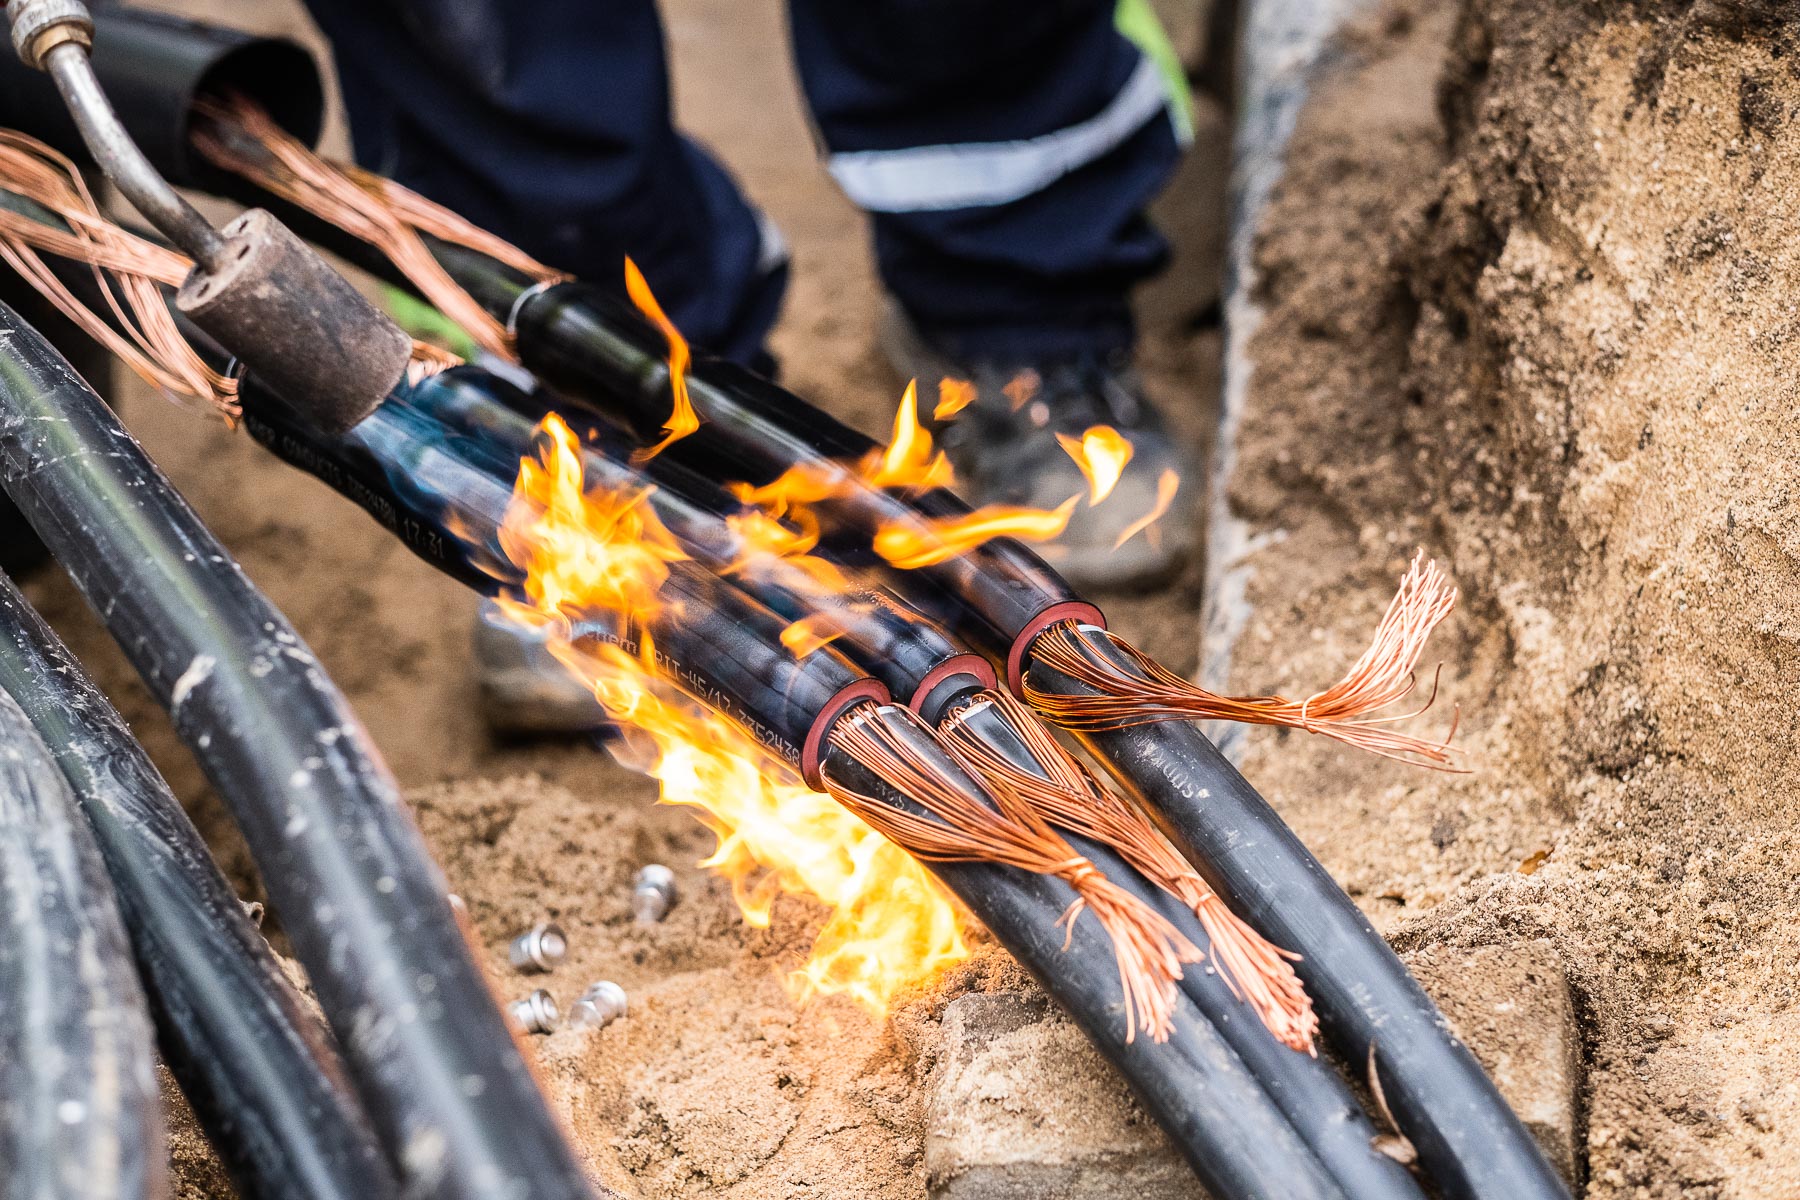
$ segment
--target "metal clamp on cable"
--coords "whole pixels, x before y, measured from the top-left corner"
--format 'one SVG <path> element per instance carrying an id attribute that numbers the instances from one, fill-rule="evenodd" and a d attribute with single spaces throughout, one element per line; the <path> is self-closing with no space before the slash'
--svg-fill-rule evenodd
<path id="1" fill-rule="evenodd" d="M 196 264 L 176 296 L 177 307 L 323 431 L 338 433 L 361 421 L 402 380 L 412 352 L 411 338 L 274 217 L 262 210 L 247 211 L 219 232 L 159 174 L 126 131 L 98 81 L 88 56 L 95 26 L 82 0 L 10 0 L 6 5 L 14 46 L 24 64 L 49 73 L 98 167 L 134 206 Z"/>

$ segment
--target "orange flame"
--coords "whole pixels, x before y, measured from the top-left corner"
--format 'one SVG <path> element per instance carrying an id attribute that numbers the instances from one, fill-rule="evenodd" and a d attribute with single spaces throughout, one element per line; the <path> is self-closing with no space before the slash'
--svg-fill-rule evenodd
<path id="1" fill-rule="evenodd" d="M 860 482 L 873 487 L 917 488 L 922 490 L 954 486 L 954 471 L 946 455 L 935 447 L 932 436 L 919 419 L 916 381 L 908 382 L 892 422 L 892 437 L 887 446 L 870 451 L 853 469 L 833 462 L 797 463 L 776 479 L 760 487 L 736 482 L 727 486 L 739 500 L 778 517 L 799 514 L 815 503 L 852 494 Z"/>
<path id="2" fill-rule="evenodd" d="M 939 398 L 933 412 L 933 419 L 940 422 L 949 420 L 973 403 L 977 397 L 977 390 L 973 382 L 943 376 L 938 383 Z"/>
<path id="3" fill-rule="evenodd" d="M 999 505 L 986 506 L 962 516 L 883 525 L 874 538 L 874 550 L 893 566 L 903 569 L 917 569 L 947 561 L 982 543 L 1002 536 L 1034 541 L 1048 540 L 1062 534 L 1080 497 L 1076 495 L 1053 510 Z"/>
<path id="4" fill-rule="evenodd" d="M 875 487 L 915 487 L 923 489 L 953 486 L 954 477 L 951 465 L 942 451 L 935 451 L 930 433 L 919 423 L 916 380 L 908 383 L 894 418 L 892 438 L 885 450 L 871 455 L 861 472 L 866 482 Z"/>
<path id="5" fill-rule="evenodd" d="M 521 461 L 513 501 L 500 534 L 501 545 L 513 562 L 526 572 L 526 595 L 541 612 L 570 617 L 589 612 L 613 613 L 629 618 L 652 614 L 658 606 L 657 592 L 668 577 L 668 564 L 687 557 L 647 504 L 649 491 L 628 495 L 584 490 L 580 444 L 561 417 L 550 413 L 540 426 L 542 439 L 538 456 Z"/>
<path id="6" fill-rule="evenodd" d="M 1119 481 L 1134 452 L 1131 442 L 1116 430 L 1103 424 L 1088 428 L 1079 439 L 1060 433 L 1055 434 L 1059 443 L 1081 470 L 1090 487 L 1089 506 L 1098 505 L 1109 496 Z"/>
<path id="7" fill-rule="evenodd" d="M 691 360 L 690 348 L 671 320 L 665 314 L 635 262 L 628 256 L 625 260 L 625 276 L 628 295 L 641 312 L 661 331 L 668 343 L 672 410 L 668 421 L 663 428 L 663 437 L 657 444 L 633 453 L 632 462 L 641 464 L 654 458 L 672 443 L 693 433 L 699 428 L 700 420 L 691 403 L 687 381 L 687 370 Z"/>
<path id="8" fill-rule="evenodd" d="M 1156 502 L 1148 512 L 1121 531 L 1113 546 L 1114 551 L 1120 549 L 1135 536 L 1151 528 L 1167 514 L 1178 492 L 1180 484 L 1179 476 L 1175 470 L 1166 467 L 1159 477 Z"/>
<path id="9" fill-rule="evenodd" d="M 798 658 L 804 658 L 841 636 L 842 632 L 835 617 L 827 612 L 811 615 L 794 622 L 784 629 L 780 637 L 781 643 Z"/>
<path id="10" fill-rule="evenodd" d="M 754 513 L 770 519 L 766 528 L 749 525 L 739 533 L 780 558 L 806 554 L 816 544 L 818 522 L 811 509 L 820 502 L 849 495 L 859 486 L 929 488 L 955 485 L 951 465 L 918 419 L 916 380 L 906 387 L 893 421 L 893 438 L 887 447 L 871 452 L 852 470 L 834 461 L 791 465 L 781 476 L 762 486 L 731 482 L 727 488 Z M 1081 497 L 1079 493 L 1053 509 L 991 504 L 959 517 L 891 522 L 879 528 L 872 545 L 894 567 L 913 569 L 940 564 L 994 538 L 1010 537 L 1033 542 L 1049 541 L 1063 534 Z M 1088 478 L 1090 507 L 1111 496 L 1135 450 L 1128 439 L 1110 426 L 1095 425 L 1078 440 L 1058 433 L 1058 440 Z M 1132 524 L 1114 544 L 1115 549 L 1162 518 L 1171 506 L 1180 478 L 1170 469 L 1159 479 L 1158 498 L 1152 511 Z M 975 398 L 973 385 L 946 378 L 939 389 L 960 407 Z M 793 545 L 791 533 L 777 536 L 768 530 L 781 529 L 780 518 L 809 529 L 811 540 L 804 546 Z M 1037 387 L 1036 373 L 1026 372 L 1006 386 L 1026 397 Z M 833 582 L 830 590 L 843 591 L 841 583 Z"/>
<path id="11" fill-rule="evenodd" d="M 839 566 L 812 553 L 820 538 L 817 522 L 805 508 L 796 510 L 793 524 L 786 524 L 762 510 L 752 508 L 726 517 L 726 524 L 738 537 L 737 557 L 725 574 L 741 573 L 754 578 L 763 559 L 777 559 L 805 574 L 808 595 L 843 595 L 854 586 Z"/>
<path id="12" fill-rule="evenodd" d="M 767 926 L 775 900 L 784 893 L 813 897 L 829 910 L 806 961 L 790 978 L 797 996 L 843 993 L 879 1014 L 899 989 L 967 955 L 952 898 L 919 863 L 827 796 L 808 789 L 729 721 L 698 704 L 658 671 L 647 636 L 637 657 L 609 644 L 574 640 L 570 621 L 578 615 L 610 615 L 625 623 L 657 611 L 657 592 L 682 552 L 647 504 L 648 491 L 626 496 L 583 487 L 580 443 L 564 423 L 553 415 L 543 423 L 537 455 L 523 461 L 501 540 L 510 559 L 527 573 L 526 602 L 503 605 L 513 618 L 544 630 L 555 656 L 590 687 L 610 718 L 628 731 L 621 759 L 659 780 L 661 802 L 690 806 L 719 839 L 716 851 L 702 863 L 728 878 L 746 922 Z"/>
<path id="13" fill-rule="evenodd" d="M 809 506 L 828 499 L 844 495 L 852 485 L 848 471 L 834 463 L 801 463 L 790 467 L 770 483 L 760 486 L 737 482 L 727 484 L 728 491 L 744 504 L 762 509 L 772 516 L 779 517 L 803 511 Z"/>

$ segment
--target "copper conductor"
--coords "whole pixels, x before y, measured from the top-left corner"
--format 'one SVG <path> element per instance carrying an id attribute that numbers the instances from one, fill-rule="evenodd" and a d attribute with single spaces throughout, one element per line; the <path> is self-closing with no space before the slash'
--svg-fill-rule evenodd
<path id="1" fill-rule="evenodd" d="M 15 131 L 0 130 L 0 186 L 41 206 L 50 221 L 0 208 L 0 257 L 77 326 L 119 357 L 133 372 L 168 396 L 205 399 L 231 424 L 239 414 L 236 381 L 210 368 L 183 336 L 168 309 L 162 288 L 179 285 L 192 266 L 183 255 L 123 230 L 104 215 L 73 162 L 46 145 Z M 39 252 L 90 265 L 111 319 L 92 311 L 65 286 Z"/>
<path id="2" fill-rule="evenodd" d="M 1440 742 L 1396 732 L 1390 726 L 1417 716 L 1431 707 L 1437 692 L 1435 676 L 1430 694 L 1416 710 L 1386 717 L 1367 716 L 1408 696 L 1416 685 L 1415 670 L 1430 632 L 1451 613 L 1459 596 L 1439 567 L 1420 552 L 1413 560 L 1366 651 L 1338 684 L 1297 702 L 1279 696 L 1229 697 L 1215 694 L 1170 671 L 1113 634 L 1100 630 L 1079 631 L 1070 623 L 1051 628 L 1034 643 L 1031 653 L 1038 662 L 1102 693 L 1088 696 L 1069 696 L 1040 690 L 1027 678 L 1024 694 L 1033 708 L 1055 724 L 1076 730 L 1104 730 L 1177 719 L 1212 719 L 1295 728 L 1328 737 L 1383 757 L 1445 771 L 1461 771 L 1452 742 L 1457 720 Z M 1129 660 L 1129 667 L 1099 657 L 1082 644 L 1088 636 L 1105 638 Z"/>
<path id="3" fill-rule="evenodd" d="M 1056 741 L 1025 705 L 1004 692 L 988 691 L 950 716 L 942 726 L 945 741 L 964 766 L 1008 800 L 1027 807 L 1052 824 L 1093 839 L 1119 852 L 1131 866 L 1192 909 L 1211 941 L 1213 962 L 1234 994 L 1248 1003 L 1276 1039 L 1293 1049 L 1313 1055 L 1318 1023 L 1310 999 L 1290 963 L 1300 957 L 1271 944 L 1234 914 L 1137 807 L 1100 782 Z M 976 705 L 991 705 L 1016 733 L 1042 771 L 1040 775 L 1018 766 L 968 729 L 963 720 Z"/>
<path id="4" fill-rule="evenodd" d="M 1134 1039 L 1140 1023 L 1156 1042 L 1165 1042 L 1172 1031 L 1176 980 L 1182 976 L 1182 964 L 1203 961 L 1205 955 L 1162 916 L 1110 880 L 1075 850 L 1031 807 L 995 792 L 995 808 L 982 802 L 983 791 L 971 779 L 950 777 L 921 761 L 873 716 L 873 708 L 859 705 L 831 733 L 831 743 L 930 811 L 931 817 L 905 811 L 841 785 L 827 772 L 824 780 L 832 796 L 874 828 L 921 860 L 944 862 L 990 862 L 1053 876 L 1067 882 L 1079 897 L 1057 922 L 1070 927 L 1084 907 L 1092 911 L 1112 940 L 1125 1002 L 1128 1042 Z"/>
<path id="5" fill-rule="evenodd" d="M 354 167 L 329 162 L 280 128 L 258 105 L 238 95 L 221 101 L 203 98 L 195 106 L 202 118 L 193 135 L 193 144 L 212 164 L 233 172 L 378 249 L 433 304 L 487 352 L 516 361 L 516 351 L 509 330 L 467 293 L 434 258 L 421 233 L 482 252 L 544 284 L 566 278 L 448 210 L 386 179 Z"/>

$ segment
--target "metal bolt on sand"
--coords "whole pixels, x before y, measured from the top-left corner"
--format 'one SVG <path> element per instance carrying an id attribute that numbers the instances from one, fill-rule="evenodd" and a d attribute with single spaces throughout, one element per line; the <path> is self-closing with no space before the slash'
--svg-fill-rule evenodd
<path id="1" fill-rule="evenodd" d="M 509 947 L 509 961 L 515 969 L 525 973 L 548 972 L 565 957 L 567 950 L 567 939 L 560 927 L 552 923 L 541 923 L 514 938 Z"/>
<path id="2" fill-rule="evenodd" d="M 632 910 L 638 924 L 657 924 L 665 918 L 675 902 L 677 895 L 674 872 L 662 864 L 649 864 L 642 868 L 637 876 L 632 895 Z"/>
<path id="3" fill-rule="evenodd" d="M 569 1021 L 570 1027 L 580 1029 L 600 1029 L 628 1014 L 628 998 L 623 988 L 615 982 L 603 980 L 593 983 L 572 1006 Z"/>
<path id="4" fill-rule="evenodd" d="M 556 1002 L 549 992 L 543 989 L 536 989 L 527 996 L 508 1004 L 508 1012 L 512 1019 L 524 1032 L 532 1034 L 550 1034 L 561 1026 L 561 1014 Z"/>

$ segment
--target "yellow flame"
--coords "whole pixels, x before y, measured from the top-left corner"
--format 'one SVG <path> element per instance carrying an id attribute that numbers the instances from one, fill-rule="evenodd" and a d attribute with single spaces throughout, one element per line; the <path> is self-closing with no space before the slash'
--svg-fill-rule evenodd
<path id="1" fill-rule="evenodd" d="M 949 461 L 942 451 L 934 451 L 932 437 L 919 421 L 916 380 L 908 383 L 894 418 L 892 438 L 886 449 L 871 455 L 862 472 L 865 481 L 875 487 L 914 487 L 924 489 L 954 486 L 954 475 Z"/>
<path id="2" fill-rule="evenodd" d="M 650 508 L 648 491 L 625 495 L 584 489 L 580 445 L 574 433 L 560 417 L 550 413 L 541 425 L 538 454 L 521 462 L 514 497 L 499 537 L 507 556 L 526 573 L 526 594 L 541 611 L 568 616 L 597 611 L 635 617 L 655 612 L 658 591 L 668 576 L 668 564 L 687 557 Z"/>
<path id="3" fill-rule="evenodd" d="M 922 866 L 822 793 L 809 790 L 730 721 L 694 701 L 657 670 L 649 636 L 641 636 L 639 656 L 594 638 L 575 641 L 571 621 L 579 615 L 609 616 L 623 628 L 657 611 L 657 592 L 682 552 L 646 504 L 649 493 L 619 495 L 583 488 L 579 441 L 558 417 L 546 417 L 536 456 L 524 460 L 501 539 L 509 557 L 527 573 L 526 602 L 502 606 L 516 620 L 544 630 L 554 655 L 590 687 L 610 718 L 628 732 L 620 758 L 659 780 L 661 802 L 689 806 L 719 840 L 704 864 L 728 878 L 746 921 L 766 926 L 775 900 L 784 893 L 813 897 L 828 910 L 806 962 L 790 978 L 797 995 L 846 994 L 879 1014 L 899 989 L 967 955 L 953 900 Z"/>
<path id="4" fill-rule="evenodd" d="M 804 658 L 838 638 L 842 633 L 838 622 L 832 614 L 821 613 L 808 616 L 792 623 L 784 629 L 780 636 L 781 642 L 798 658 Z"/>
<path id="5" fill-rule="evenodd" d="M 1086 430 L 1079 440 L 1057 432 L 1057 441 L 1074 461 L 1087 479 L 1090 490 L 1089 506 L 1098 505 L 1112 494 L 1134 452 L 1131 442 L 1116 430 L 1106 425 L 1095 425 Z"/>
<path id="6" fill-rule="evenodd" d="M 803 573 L 809 586 L 807 594 L 815 596 L 837 596 L 848 592 L 853 586 L 842 569 L 830 561 L 811 553 L 818 543 L 819 531 L 816 519 L 805 507 L 793 511 L 791 523 L 785 523 L 761 509 L 751 508 L 728 516 L 725 523 L 737 535 L 738 543 L 735 559 L 725 573 L 755 577 L 762 561 L 770 558 L 779 560 Z"/>
<path id="7" fill-rule="evenodd" d="M 821 501 L 846 494 L 851 486 L 851 477 L 844 468 L 834 463 L 796 463 L 767 485 L 755 486 L 739 482 L 727 483 L 728 490 L 744 504 L 763 509 L 773 516 L 780 517 L 802 510 Z"/>
<path id="8" fill-rule="evenodd" d="M 669 346 L 669 365 L 672 402 L 671 414 L 663 429 L 663 438 L 654 445 L 634 453 L 632 461 L 640 464 L 654 458 L 672 443 L 693 433 L 699 428 L 700 420 L 691 403 L 687 380 L 687 370 L 691 360 L 690 348 L 671 320 L 667 317 L 635 262 L 629 256 L 625 260 L 625 277 L 628 296 L 642 313 L 662 332 Z"/>
<path id="9" fill-rule="evenodd" d="M 977 390 L 973 382 L 943 376 L 938 383 L 939 398 L 933 412 L 933 419 L 941 422 L 949 420 L 973 403 L 977 397 Z"/>
<path id="10" fill-rule="evenodd" d="M 1165 468 L 1159 477 L 1157 498 L 1151 510 L 1121 531 L 1113 546 L 1114 551 L 1121 548 L 1136 535 L 1154 526 L 1169 510 L 1180 486 L 1179 474 L 1172 469 Z"/>
<path id="11" fill-rule="evenodd" d="M 947 561 L 982 543 L 1002 536 L 1031 541 L 1045 541 L 1059 536 L 1066 527 L 1080 496 L 1075 496 L 1053 510 L 1000 505 L 985 506 L 956 518 L 926 519 L 907 524 L 894 523 L 883 525 L 874 538 L 874 550 L 893 566 L 903 569 L 916 569 Z"/>

